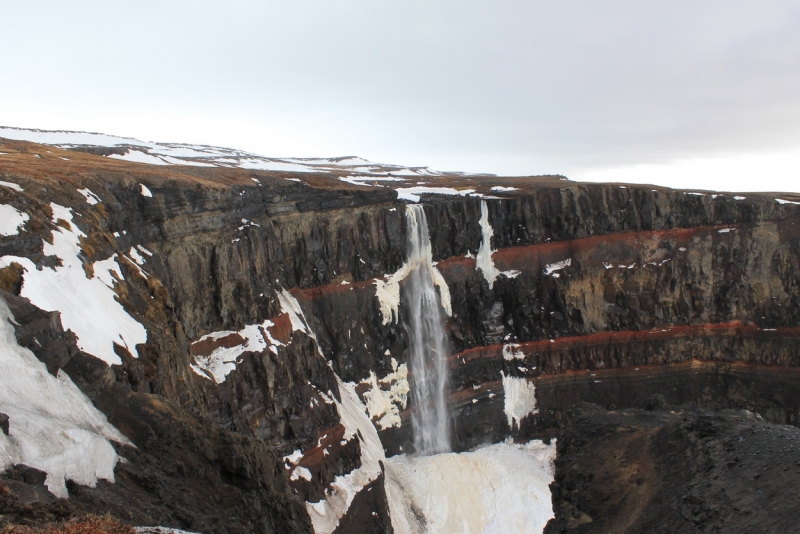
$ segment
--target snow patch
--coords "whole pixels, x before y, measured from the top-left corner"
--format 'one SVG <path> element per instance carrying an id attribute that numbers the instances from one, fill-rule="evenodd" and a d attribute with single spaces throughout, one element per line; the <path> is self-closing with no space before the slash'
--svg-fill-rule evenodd
<path id="1" fill-rule="evenodd" d="M 291 455 L 284 456 L 284 461 L 292 465 L 295 465 L 302 459 L 303 455 L 300 449 L 296 449 Z"/>
<path id="2" fill-rule="evenodd" d="M 153 256 L 153 252 L 150 251 L 146 248 L 141 245 L 136 245 L 136 248 L 140 251 L 148 256 L 152 257 Z"/>
<path id="3" fill-rule="evenodd" d="M 194 356 L 195 364 L 192 368 L 196 374 L 206 378 L 210 375 L 218 385 L 226 380 L 227 375 L 235 369 L 238 358 L 245 352 L 261 352 L 268 348 L 276 355 L 278 354 L 277 347 L 284 344 L 274 339 L 267 328 L 275 325 L 271 320 L 266 320 L 260 324 L 246 325 L 243 329 L 236 331 L 224 331 L 214 332 L 203 336 L 193 343 L 195 344 L 209 340 L 214 340 L 237 334 L 244 340 L 242 344 L 231 347 L 217 347 L 207 356 Z"/>
<path id="4" fill-rule="evenodd" d="M 283 288 L 278 294 L 279 301 L 283 312 L 289 315 L 293 331 L 302 331 L 316 341 L 316 337 L 314 333 L 308 325 L 301 307 L 293 295 Z"/>
<path id="5" fill-rule="evenodd" d="M 84 188 L 77 191 L 85 197 L 87 203 L 91 205 L 95 205 L 103 201 L 88 188 Z"/>
<path id="6" fill-rule="evenodd" d="M 290 163 L 279 161 L 274 161 L 257 158 L 246 158 L 238 160 L 236 167 L 253 170 L 274 171 L 303 172 L 317 172 L 317 169 L 294 163 Z"/>
<path id="7" fill-rule="evenodd" d="M 0 432 L 0 472 L 11 465 L 21 463 L 46 472 L 47 476 L 45 483 L 51 493 L 65 499 L 68 495 L 65 480 L 71 480 L 79 484 L 95 487 L 98 478 L 114 482 L 114 468 L 119 458 L 108 440 L 130 445 L 130 441 L 108 422 L 106 418 L 77 387 L 63 371 L 59 370 L 55 378 L 31 351 L 18 345 L 12 324 L 14 318 L 5 301 L 0 298 L 0 405 L 0 410 L 9 416 L 9 437 Z"/>
<path id="8" fill-rule="evenodd" d="M 7 187 L 19 192 L 23 192 L 24 191 L 22 187 L 15 183 L 8 182 L 4 181 L 0 181 L 0 186 Z"/>
<path id="9" fill-rule="evenodd" d="M 735 230 L 735 228 L 724 228 L 719 230 L 718 229 L 718 233 L 730 233 L 730 232 Z"/>
<path id="10" fill-rule="evenodd" d="M 301 478 L 307 481 L 311 481 L 312 477 L 311 472 L 307 468 L 300 466 L 295 467 L 290 476 L 290 480 L 295 481 Z"/>
<path id="11" fill-rule="evenodd" d="M 777 199 L 776 197 L 775 201 L 782 205 L 787 204 L 789 204 L 800 205 L 800 202 L 786 200 L 782 199 Z M 3 185 L 2 181 L 1 183 L 0 181 L 0 185 Z"/>
<path id="12" fill-rule="evenodd" d="M 468 453 L 449 453 L 420 457 L 395 456 L 386 460 L 386 488 L 392 524 L 396 534 L 525 534 L 541 532 L 553 514 L 549 485 L 553 480 L 555 451 L 555 440 L 549 446 L 537 440 L 524 445 L 502 443 L 484 447 Z"/>
<path id="13" fill-rule="evenodd" d="M 58 226 L 52 233 L 52 244 L 43 241 L 43 252 L 45 256 L 56 255 L 63 265 L 53 268 L 44 267 L 40 269 L 28 258 L 12 256 L 0 257 L 0 269 L 16 262 L 25 270 L 21 295 L 43 310 L 61 312 L 61 319 L 64 329 L 70 329 L 78 336 L 78 348 L 101 359 L 110 365 L 121 363 L 121 358 L 114 352 L 114 342 L 124 347 L 134 356 L 138 357 L 136 345 L 146 343 L 147 333 L 144 327 L 126 312 L 123 306 L 117 301 L 113 286 L 112 271 L 121 281 L 122 275 L 113 258 L 93 263 L 94 277 L 90 279 L 86 276 L 80 256 L 79 238 L 86 236 L 72 221 L 71 209 L 52 203 L 53 221 L 63 219 L 70 226 L 69 230 Z"/>
<path id="14" fill-rule="evenodd" d="M 131 248 L 128 255 L 138 266 L 142 266 L 144 264 L 145 260 L 139 253 L 136 248 L 131 247 Z"/>
<path id="15" fill-rule="evenodd" d="M 425 194 L 435 194 L 457 196 L 468 196 L 470 195 L 483 196 L 475 192 L 475 189 L 466 189 L 460 190 L 449 187 L 437 187 L 415 186 L 414 187 L 400 188 L 396 188 L 395 191 L 397 191 L 399 200 L 404 200 L 415 203 L 420 201 L 420 195 Z"/>
<path id="16" fill-rule="evenodd" d="M 515 187 L 501 186 L 494 186 L 489 189 L 493 191 L 503 192 L 507 192 L 516 191 L 520 189 Z"/>
<path id="17" fill-rule="evenodd" d="M 140 194 L 145 197 L 153 197 L 152 193 L 144 184 L 140 184 Z"/>
<path id="18" fill-rule="evenodd" d="M 21 226 L 29 220 L 28 214 L 20 211 L 10 205 L 0 204 L 0 235 L 7 236 L 17 235 Z"/>
<path id="19" fill-rule="evenodd" d="M 515 424 L 519 429 L 522 419 L 531 414 L 538 412 L 535 394 L 535 386 L 533 382 L 523 378 L 518 378 L 511 376 L 507 376 L 501 371 L 503 387 L 505 396 L 504 403 L 504 411 L 507 417 L 509 426 L 513 431 Z"/>
<path id="20" fill-rule="evenodd" d="M 138 150 L 129 150 L 124 154 L 112 154 L 106 157 L 114 159 L 138 163 L 157 165 L 168 165 L 169 163 L 160 158 Z"/>

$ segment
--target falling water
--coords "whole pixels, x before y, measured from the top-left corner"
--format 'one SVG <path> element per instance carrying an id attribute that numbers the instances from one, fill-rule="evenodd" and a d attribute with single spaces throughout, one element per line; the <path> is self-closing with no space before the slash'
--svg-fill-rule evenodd
<path id="1" fill-rule="evenodd" d="M 406 325 L 410 340 L 411 390 L 413 402 L 416 408 L 412 413 L 412 423 L 415 451 L 422 456 L 450 451 L 449 429 L 445 397 L 447 381 L 447 367 L 448 345 L 443 326 L 443 314 L 433 279 L 432 270 L 431 246 L 425 214 L 422 205 L 409 205 L 406 209 L 409 273 L 405 283 L 405 293 Z"/>

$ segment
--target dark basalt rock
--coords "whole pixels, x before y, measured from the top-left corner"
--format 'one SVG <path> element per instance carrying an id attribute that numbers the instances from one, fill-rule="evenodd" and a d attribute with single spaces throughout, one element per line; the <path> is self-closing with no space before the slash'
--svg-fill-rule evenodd
<path id="1" fill-rule="evenodd" d="M 329 175 L 278 173 L 225 169 L 141 166 L 73 152 L 69 169 L 45 157 L 23 164 L 5 155 L 0 178 L 25 185 L 22 194 L 0 186 L 0 200 L 28 213 L 30 220 L 18 236 L 0 237 L 0 255 L 26 256 L 40 266 L 56 266 L 57 258 L 43 256 L 42 245 L 55 227 L 49 202 L 73 208 L 74 224 L 87 235 L 81 239 L 81 257 L 88 265 L 140 245 L 148 250 L 143 275 L 129 259 L 120 260 L 124 279 L 114 284 L 119 303 L 148 330 L 148 342 L 135 348 L 140 358 L 116 346 L 123 364 L 111 367 L 77 348 L 74 333 L 63 331 L 58 313 L 41 310 L 19 297 L 26 273 L 13 265 L 0 270 L 0 294 L 15 315 L 17 342 L 33 351 L 53 375 L 63 370 L 138 448 L 121 447 L 116 483 L 87 488 L 71 485 L 69 502 L 48 502 L 21 478 L 5 478 L 12 493 L 3 499 L 6 521 L 40 523 L 89 511 L 112 514 L 134 524 L 162 524 L 204 532 L 305 532 L 312 528 L 302 501 L 321 499 L 333 479 L 359 466 L 359 440 L 332 440 L 341 429 L 337 408 L 325 400 L 340 399 L 336 378 L 358 383 L 374 372 L 380 379 L 392 371 L 392 361 L 408 363 L 403 305 L 397 321 L 384 322 L 375 292 L 376 280 L 399 269 L 407 258 L 404 207 L 391 189 L 352 187 Z M 800 424 L 800 208 L 778 203 L 771 195 L 691 195 L 661 188 L 575 183 L 547 177 L 510 179 L 519 190 L 506 198 L 485 200 L 493 233 L 494 263 L 502 273 L 490 288 L 473 259 L 481 245 L 481 198 L 423 196 L 433 256 L 449 287 L 453 314 L 445 324 L 452 345 L 450 399 L 454 445 L 458 451 L 511 438 L 555 437 L 573 421 L 620 417 L 599 411 L 569 420 L 573 404 L 587 401 L 620 409 L 652 407 L 636 436 L 658 431 L 666 443 L 684 443 L 693 432 L 665 416 L 661 404 L 690 404 L 702 410 L 747 409 L 774 423 Z M 244 352 L 221 385 L 192 371 L 193 358 L 214 348 L 192 344 L 208 333 L 238 330 L 270 319 L 282 344 L 276 351 Z M 337 532 L 390 532 L 391 526 L 381 477 L 357 494 Z M 509 428 L 501 376 L 532 380 L 539 411 Z M 579 500 L 560 510 L 556 525 L 601 524 L 610 509 L 584 507 Z M 412 401 L 401 415 L 402 425 L 379 432 L 387 454 L 409 451 Z M 286 289 L 297 299 L 316 338 L 293 330 L 276 296 Z M 299 449 L 313 480 L 289 480 L 290 470 L 281 458 Z M 598 455 L 609 458 L 613 435 L 598 427 Z M 441 177 L 441 183 L 503 183 L 499 179 Z M 596 489 L 565 473 L 558 487 L 584 484 L 583 499 Z M 90 206 L 76 190 L 88 186 L 103 202 Z M 16 142 L 12 148 L 25 155 L 37 146 Z M 517 356 L 505 358 L 502 347 L 514 343 Z M 554 276 L 546 266 L 570 259 Z M 28 509 L 18 498 L 38 494 Z M 703 525 L 722 525 L 707 512 Z M 685 523 L 664 519 L 679 532 Z M 229 333 L 224 343 L 236 344 L 237 336 Z M 632 498 L 630 507 L 651 505 Z M 682 503 L 672 511 L 684 518 Z M 139 194 L 144 183 L 153 196 Z"/>
<path id="2" fill-rule="evenodd" d="M 563 532 L 588 533 L 624 532 L 633 533 L 669 532 L 797 532 L 797 500 L 800 496 L 796 482 L 800 473 L 800 431 L 796 427 L 768 424 L 750 412 L 704 412 L 688 407 L 669 407 L 648 411 L 605 411 L 594 405 L 577 405 L 559 439 L 555 479 L 551 486 L 555 516 L 544 531 L 548 534 Z"/>

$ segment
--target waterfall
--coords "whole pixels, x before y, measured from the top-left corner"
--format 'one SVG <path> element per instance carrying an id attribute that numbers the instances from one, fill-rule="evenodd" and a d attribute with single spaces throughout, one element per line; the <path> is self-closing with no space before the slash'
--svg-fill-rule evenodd
<path id="1" fill-rule="evenodd" d="M 415 408 L 412 412 L 412 427 L 416 454 L 427 455 L 450 451 L 449 428 L 446 401 L 448 343 L 443 326 L 443 313 L 435 286 L 428 226 L 422 205 L 408 205 L 406 209 L 409 272 L 404 285 L 406 326 L 410 341 L 411 393 Z"/>

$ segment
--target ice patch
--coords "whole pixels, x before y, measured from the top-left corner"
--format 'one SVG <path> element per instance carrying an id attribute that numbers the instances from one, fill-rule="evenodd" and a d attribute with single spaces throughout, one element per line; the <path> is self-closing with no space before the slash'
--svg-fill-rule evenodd
<path id="1" fill-rule="evenodd" d="M 278 355 L 277 347 L 284 344 L 274 339 L 267 328 L 275 325 L 271 320 L 266 320 L 260 324 L 247 325 L 239 331 L 221 331 L 208 334 L 195 341 L 193 345 L 205 341 L 218 339 L 237 334 L 243 339 L 243 343 L 232 347 L 221 346 L 216 348 L 207 356 L 195 356 L 195 365 L 192 367 L 196 374 L 206 378 L 210 375 L 218 385 L 223 383 L 228 375 L 236 368 L 236 362 L 241 355 L 246 352 L 261 352 L 268 348 L 273 354 Z"/>
<path id="2" fill-rule="evenodd" d="M 504 271 L 499 271 L 494 264 L 492 257 L 494 251 L 491 246 L 491 239 L 494 233 L 488 219 L 488 207 L 485 200 L 481 202 L 481 215 L 479 222 L 482 233 L 482 239 L 480 247 L 476 257 L 476 269 L 480 269 L 489 285 L 492 288 L 498 276 L 502 274 L 508 278 L 516 278 L 521 272 L 516 270 Z M 468 252 L 467 257 L 471 257 Z"/>
<path id="3" fill-rule="evenodd" d="M 394 426 L 401 427 L 400 408 L 405 409 L 407 405 L 407 397 L 410 391 L 407 364 L 399 365 L 393 357 L 391 361 L 393 372 L 378 380 L 374 372 L 370 372 L 369 378 L 363 380 L 361 384 L 368 384 L 371 388 L 363 394 L 366 402 L 366 407 L 370 417 L 382 430 Z"/>
<path id="4" fill-rule="evenodd" d="M 24 191 L 22 187 L 15 183 L 8 182 L 4 181 L 0 181 L 0 186 L 7 187 L 19 192 L 23 192 Z"/>
<path id="5" fill-rule="evenodd" d="M 488 209 L 486 201 L 481 201 L 481 216 L 479 222 L 482 233 L 482 239 L 480 247 L 476 257 L 476 268 L 481 270 L 490 287 L 493 287 L 496 278 L 501 274 L 494 264 L 492 258 L 491 239 L 494 232 L 488 220 Z"/>
<path id="6" fill-rule="evenodd" d="M 44 267 L 40 270 L 29 258 L 6 256 L 0 258 L 0 269 L 16 262 L 25 270 L 21 295 L 43 310 L 61 312 L 61 319 L 64 329 L 70 329 L 78 336 L 78 348 L 101 359 L 110 365 L 121 363 L 121 358 L 114 352 L 114 342 L 124 347 L 135 357 L 139 356 L 135 345 L 146 343 L 147 333 L 144 327 L 126 312 L 124 308 L 116 299 L 116 293 L 112 290 L 113 284 L 112 272 L 123 278 L 113 258 L 93 263 L 94 275 L 92 279 L 87 278 L 80 256 L 79 238 L 86 236 L 73 224 L 71 209 L 52 203 L 54 221 L 61 219 L 67 222 L 71 229 L 59 227 L 51 233 L 53 244 L 43 242 L 43 252 L 45 256 L 56 255 L 63 265 L 53 268 Z"/>
<path id="7" fill-rule="evenodd" d="M 428 265 L 433 282 L 439 292 L 440 302 L 445 312 L 448 316 L 452 315 L 451 295 L 445 279 L 432 260 L 432 252 L 429 240 L 422 248 L 419 255 L 406 261 L 395 273 L 385 276 L 385 280 L 375 279 L 376 295 L 382 315 L 382 324 L 386 325 L 392 322 L 397 322 L 399 318 L 400 292 L 400 282 L 408 276 L 417 265 Z"/>
<path id="8" fill-rule="evenodd" d="M 745 200 L 746 198 L 747 197 L 739 196 L 734 196 L 733 198 L 738 201 L 739 200 Z"/>
<path id="9" fill-rule="evenodd" d="M 348 510 L 356 494 L 371 482 L 378 478 L 381 472 L 381 462 L 385 462 L 385 454 L 375 427 L 371 422 L 363 405 L 359 399 L 353 383 L 343 383 L 337 376 L 341 402 L 336 401 L 336 406 L 342 423 L 345 427 L 344 440 L 359 439 L 361 450 L 361 466 L 346 475 L 337 476 L 327 492 L 324 500 L 314 503 L 306 502 L 306 507 L 316 534 L 331 534 L 337 527 L 341 518 Z"/>
<path id="10" fill-rule="evenodd" d="M 450 453 L 419 457 L 395 456 L 386 461 L 386 488 L 392 525 L 396 534 L 522 534 L 541 533 L 553 514 L 549 485 L 553 480 L 553 463 L 556 454 L 555 441 L 548 446 L 537 440 L 524 445 L 502 443 L 489 446 L 467 453 Z"/>
<path id="11" fill-rule="evenodd" d="M 504 401 L 504 411 L 507 417 L 509 427 L 513 430 L 515 425 L 519 428 L 523 418 L 533 413 L 538 413 L 535 395 L 535 386 L 533 382 L 523 378 L 518 378 L 511 376 L 506 376 L 501 372 L 505 398 Z"/>
<path id="12" fill-rule="evenodd" d="M 781 199 L 775 199 L 776 201 L 777 202 L 782 205 L 787 204 L 789 204 L 800 205 L 800 202 L 792 201 Z M 0 181 L 0 185 L 3 185 L 2 181 L 1 183 Z"/>
<path id="13" fill-rule="evenodd" d="M 118 457 L 109 440 L 132 445 L 116 428 L 109 424 L 104 414 L 97 410 L 64 372 L 59 369 L 57 377 L 52 376 L 31 351 L 18 345 L 12 323 L 14 319 L 4 300 L 0 299 L 0 404 L 0 411 L 9 416 L 9 437 L 0 432 L 0 472 L 11 465 L 22 463 L 47 473 L 46 484 L 51 493 L 64 499 L 68 496 L 65 480 L 71 480 L 79 484 L 95 487 L 98 478 L 114 482 L 114 470 Z"/>
<path id="14" fill-rule="evenodd" d="M 386 325 L 392 322 L 397 322 L 399 318 L 400 290 L 400 283 L 410 272 L 410 266 L 407 261 L 399 270 L 386 277 L 386 281 L 379 279 L 375 279 L 376 289 L 376 296 L 379 300 L 379 304 L 383 320 L 382 324 Z"/>
<path id="15" fill-rule="evenodd" d="M 0 204 L 0 235 L 7 236 L 17 235 L 21 226 L 29 220 L 28 214 L 20 211 L 10 205 Z"/>
<path id="16" fill-rule="evenodd" d="M 95 205 L 103 201 L 88 188 L 84 188 L 77 191 L 85 197 L 87 203 L 91 205 Z"/>

